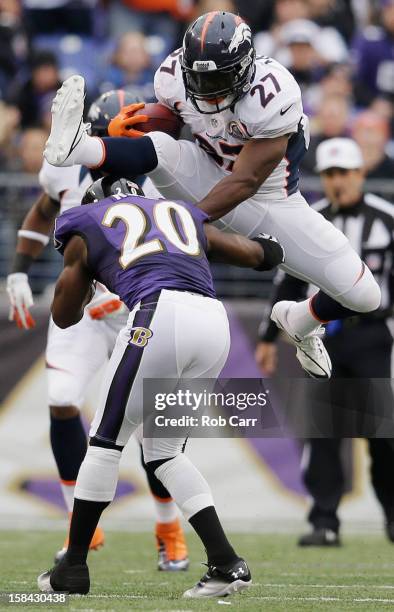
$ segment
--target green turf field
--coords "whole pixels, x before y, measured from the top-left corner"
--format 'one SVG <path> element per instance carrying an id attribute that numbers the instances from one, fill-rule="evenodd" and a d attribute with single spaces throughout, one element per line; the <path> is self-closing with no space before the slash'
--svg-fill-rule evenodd
<path id="1" fill-rule="evenodd" d="M 155 554 L 152 535 L 145 533 L 136 534 L 109 532 L 105 548 L 90 555 L 92 590 L 88 597 L 72 597 L 68 606 L 2 606 L 1 610 L 21 609 L 75 610 L 88 612 L 97 610 L 168 611 L 177 612 L 222 610 L 279 611 L 310 611 L 385 610 L 394 609 L 394 547 L 381 536 L 347 537 L 345 545 L 342 549 L 299 550 L 295 545 L 296 537 L 287 535 L 233 535 L 232 540 L 237 548 L 247 559 L 252 569 L 254 586 L 243 594 L 222 600 L 189 601 L 181 598 L 183 590 L 191 585 L 201 576 L 204 568 L 198 563 L 204 558 L 201 547 L 193 534 L 188 534 L 192 563 L 189 571 L 176 574 L 160 573 L 155 568 Z M 0 591 L 36 591 L 36 575 L 49 567 L 52 555 L 62 540 L 62 533 L 46 532 L 4 532 L 0 533 Z"/>

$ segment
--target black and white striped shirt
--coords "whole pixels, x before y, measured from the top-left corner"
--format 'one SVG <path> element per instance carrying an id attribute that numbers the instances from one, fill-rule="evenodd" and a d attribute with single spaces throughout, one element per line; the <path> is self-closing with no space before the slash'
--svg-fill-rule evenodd
<path id="1" fill-rule="evenodd" d="M 394 304 L 394 271 L 393 267 L 394 245 L 394 205 L 387 201 L 375 195 L 366 193 L 358 205 L 347 208 L 334 208 L 328 200 L 324 199 L 316 203 L 313 207 L 345 234 L 354 250 L 358 253 L 363 261 L 367 264 L 380 286 L 382 294 L 381 308 L 386 309 Z"/>

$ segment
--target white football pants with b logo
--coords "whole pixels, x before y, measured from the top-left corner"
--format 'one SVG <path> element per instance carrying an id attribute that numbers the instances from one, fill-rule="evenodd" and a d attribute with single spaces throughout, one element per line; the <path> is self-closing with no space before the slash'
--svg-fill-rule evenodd
<path id="1" fill-rule="evenodd" d="M 227 315 L 223 304 L 218 300 L 187 292 L 168 290 L 162 290 L 157 302 L 145 300 L 130 313 L 127 325 L 120 333 L 106 371 L 101 391 L 99 406 L 91 427 L 90 436 L 123 447 L 143 420 L 143 378 L 169 379 L 192 378 L 217 378 L 227 359 L 230 346 L 230 336 Z M 185 427 L 185 434 L 178 438 L 144 438 L 142 442 L 145 462 L 173 457 L 181 453 L 188 431 Z"/>
<path id="2" fill-rule="evenodd" d="M 302 194 L 298 192 L 288 197 L 270 196 L 257 193 L 254 197 L 242 203 L 216 223 L 219 229 L 236 232 L 249 237 L 254 236 L 261 232 L 275 236 L 285 249 L 285 263 L 281 268 L 290 274 L 315 285 L 347 308 L 361 312 L 377 309 L 380 302 L 380 290 L 370 271 L 363 263 L 343 233 L 308 205 Z M 165 198 L 196 202 L 202 200 L 217 183 L 228 175 L 195 143 L 183 140 L 177 141 L 162 132 L 154 132 L 149 135 L 154 144 L 158 159 L 158 167 L 148 175 Z"/>

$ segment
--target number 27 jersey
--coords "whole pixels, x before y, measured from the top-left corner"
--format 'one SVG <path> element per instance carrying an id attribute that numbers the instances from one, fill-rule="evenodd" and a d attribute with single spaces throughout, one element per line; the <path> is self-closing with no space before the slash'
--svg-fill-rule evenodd
<path id="1" fill-rule="evenodd" d="M 255 70 L 250 89 L 232 108 L 215 114 L 204 114 L 197 111 L 186 95 L 180 62 L 181 48 L 171 54 L 158 69 L 155 76 L 155 91 L 158 101 L 177 113 L 190 128 L 198 144 L 223 171 L 224 175 L 230 173 L 236 160 L 244 145 L 250 140 L 264 138 L 269 139 L 289 134 L 289 141 L 285 156 L 267 179 L 260 187 L 258 193 L 269 199 L 284 199 L 298 190 L 299 174 L 299 164 L 309 145 L 309 135 L 308 118 L 304 115 L 300 89 L 294 78 L 286 68 L 278 62 L 268 57 L 257 57 L 255 64 Z"/>
<path id="2" fill-rule="evenodd" d="M 181 290 L 199 293 L 211 297 L 215 296 L 210 268 L 206 255 L 207 243 L 203 224 L 209 219 L 202 210 L 186 203 L 162 200 L 154 200 L 137 196 L 114 196 L 93 204 L 86 205 L 68 210 L 57 218 L 55 229 L 55 246 L 62 254 L 67 243 L 73 235 L 80 235 L 87 245 L 88 265 L 94 278 L 120 297 L 130 310 L 143 298 L 161 289 Z"/>

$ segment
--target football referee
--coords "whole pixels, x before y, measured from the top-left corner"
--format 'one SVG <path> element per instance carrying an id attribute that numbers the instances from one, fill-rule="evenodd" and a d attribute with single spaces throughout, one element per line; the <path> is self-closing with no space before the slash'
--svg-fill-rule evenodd
<path id="1" fill-rule="evenodd" d="M 392 314 L 394 299 L 394 205 L 362 190 L 364 183 L 363 160 L 361 151 L 355 141 L 344 138 L 336 138 L 322 142 L 316 150 L 317 167 L 326 197 L 313 206 L 346 235 L 354 248 L 368 265 L 381 287 L 382 303 L 379 310 L 369 314 L 329 323 L 326 328 L 325 344 L 332 360 L 333 370 L 332 377 L 346 379 L 391 378 L 391 365 L 392 337 L 386 321 Z M 313 500 L 308 519 L 312 526 L 312 531 L 302 536 L 299 541 L 300 546 L 331 546 L 340 544 L 337 510 L 344 491 L 344 472 L 341 457 L 342 438 L 314 438 L 306 442 L 304 469 L 303 475 L 305 484 Z M 371 476 L 374 489 L 384 513 L 387 537 L 394 543 L 394 480 L 392 468 L 394 464 L 394 440 L 390 438 L 370 438 L 369 443 L 371 462 Z M 279 333 L 278 327 L 267 318 L 260 327 L 258 344 L 256 350 L 256 360 L 265 374 L 273 374 L 277 364 L 277 350 L 275 342 Z M 277 287 L 272 301 L 305 299 L 308 291 L 308 283 L 283 274 Z"/>

